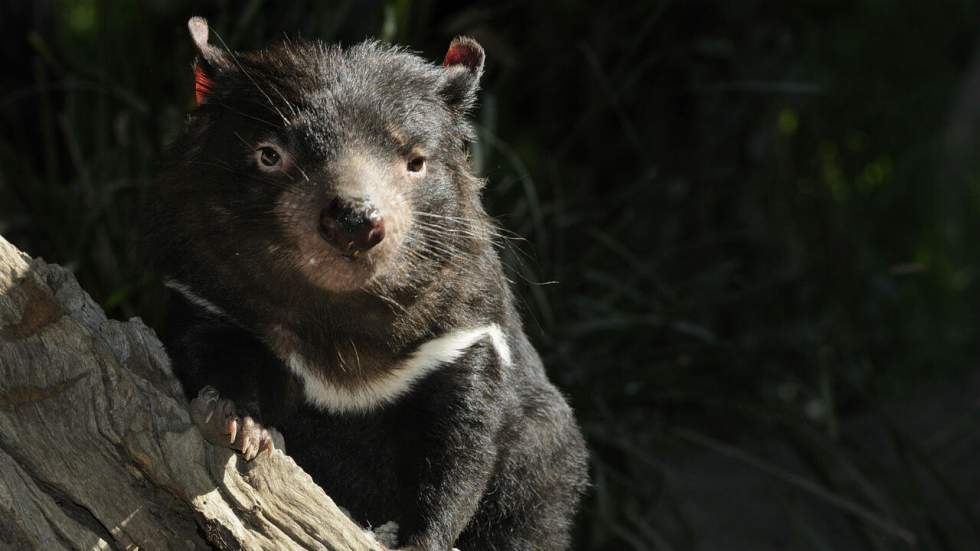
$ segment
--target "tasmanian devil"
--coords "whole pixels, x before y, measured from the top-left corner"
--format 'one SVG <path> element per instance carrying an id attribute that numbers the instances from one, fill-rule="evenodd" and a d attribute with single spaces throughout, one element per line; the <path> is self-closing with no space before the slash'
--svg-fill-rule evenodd
<path id="1" fill-rule="evenodd" d="M 156 178 L 146 220 L 152 257 L 172 292 L 167 347 L 201 429 L 210 441 L 239 450 L 249 459 L 272 445 L 266 426 L 281 431 L 289 454 L 354 518 L 367 526 L 397 521 L 405 548 L 431 550 L 556 550 L 568 547 L 571 520 L 587 478 L 584 440 L 567 403 L 549 380 L 524 331 L 493 243 L 499 232 L 481 206 L 482 181 L 470 172 L 466 146 L 475 136 L 465 116 L 474 103 L 484 63 L 484 50 L 471 38 L 454 39 L 440 67 L 398 48 L 370 41 L 347 47 L 289 40 L 259 52 L 235 53 L 210 42 L 207 22 L 193 17 L 188 24 L 199 55 L 194 67 L 196 104 Z"/>

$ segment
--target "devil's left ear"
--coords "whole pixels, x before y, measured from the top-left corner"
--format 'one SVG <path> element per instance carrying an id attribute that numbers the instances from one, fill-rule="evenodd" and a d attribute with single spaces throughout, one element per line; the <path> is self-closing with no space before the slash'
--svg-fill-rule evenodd
<path id="1" fill-rule="evenodd" d="M 475 101 L 480 79 L 483 71 L 485 56 L 483 48 L 473 39 L 466 37 L 458 37 L 451 42 L 443 63 L 444 73 L 440 91 L 447 104 L 460 112 L 464 112 L 471 108 Z"/>

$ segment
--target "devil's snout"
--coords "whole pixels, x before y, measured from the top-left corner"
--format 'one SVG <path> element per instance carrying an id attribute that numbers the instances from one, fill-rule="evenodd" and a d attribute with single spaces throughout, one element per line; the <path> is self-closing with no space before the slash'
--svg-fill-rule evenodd
<path id="1" fill-rule="evenodd" d="M 322 238 L 346 255 L 355 255 L 369 250 L 382 241 L 385 234 L 384 221 L 380 211 L 369 202 L 362 200 L 346 200 L 339 198 L 335 198 L 320 212 L 319 227 Z"/>

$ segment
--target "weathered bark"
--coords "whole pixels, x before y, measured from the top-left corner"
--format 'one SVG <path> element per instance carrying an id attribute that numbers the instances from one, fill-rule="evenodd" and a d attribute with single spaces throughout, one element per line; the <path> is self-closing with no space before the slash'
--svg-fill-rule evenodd
<path id="1" fill-rule="evenodd" d="M 124 322 L 109 320 L 66 269 L 27 256 L 0 237 L 0 549 L 291 549 L 380 550 L 381 546 L 345 516 L 325 493 L 289 457 L 277 450 L 248 463 L 232 452 L 208 445 L 191 423 L 187 405 L 170 370 L 167 356 L 154 333 L 137 318 Z"/>

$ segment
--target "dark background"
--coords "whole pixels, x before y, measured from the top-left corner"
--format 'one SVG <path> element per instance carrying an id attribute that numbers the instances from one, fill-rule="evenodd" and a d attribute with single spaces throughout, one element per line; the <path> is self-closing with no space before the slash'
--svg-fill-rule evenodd
<path id="1" fill-rule="evenodd" d="M 473 164 L 489 181 L 485 202 L 503 226 L 527 240 L 506 239 L 502 246 L 517 282 L 529 333 L 543 354 L 551 376 L 570 397 L 590 442 L 593 485 L 577 524 L 578 550 L 789 549 L 976 549 L 980 538 L 980 381 L 976 366 L 980 296 L 980 171 L 976 122 L 980 113 L 980 5 L 965 1 L 822 1 L 478 2 L 407 0 L 356 2 L 130 2 L 27 0 L 0 3 L 0 233 L 27 252 L 70 267 L 112 317 L 140 316 L 158 328 L 163 318 L 159 283 L 137 258 L 135 224 L 156 159 L 192 104 L 189 14 L 203 14 L 232 48 L 256 48 L 286 35 L 350 43 L 372 36 L 403 44 L 438 62 L 456 34 L 469 34 L 484 44 L 488 57 Z"/>

